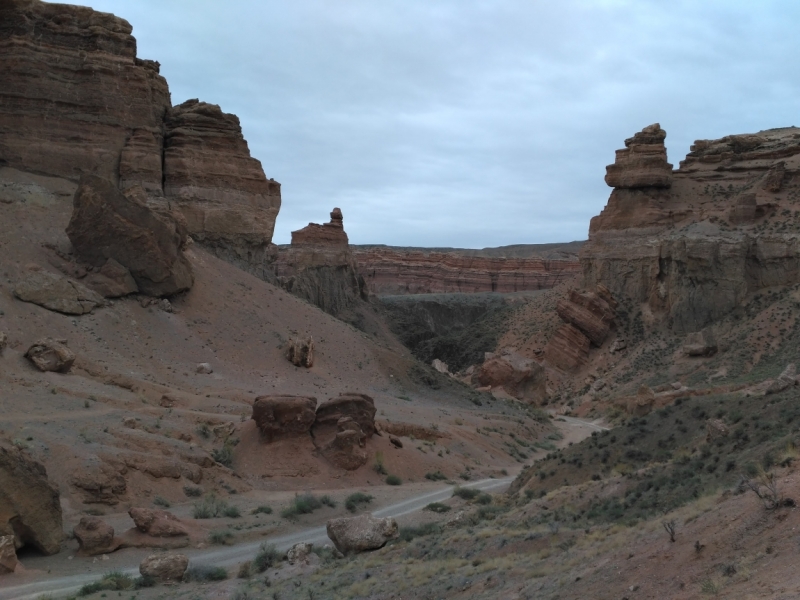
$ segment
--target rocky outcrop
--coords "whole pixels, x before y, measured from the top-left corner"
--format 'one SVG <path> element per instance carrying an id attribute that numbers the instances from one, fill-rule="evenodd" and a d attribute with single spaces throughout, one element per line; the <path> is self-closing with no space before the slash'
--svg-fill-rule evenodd
<path id="1" fill-rule="evenodd" d="M 251 157 L 247 143 L 243 136 L 239 120 L 235 115 L 223 113 L 219 106 L 194 99 L 176 106 L 167 114 L 164 150 L 164 194 L 174 201 L 185 217 L 191 237 L 221 257 L 258 274 L 264 266 L 281 202 L 280 184 L 266 177 L 259 161 Z"/>
<path id="2" fill-rule="evenodd" d="M 299 563 L 308 563 L 308 562 L 313 550 L 313 543 L 300 542 L 295 544 L 288 550 L 286 555 L 288 563 L 292 565 Z"/>
<path id="3" fill-rule="evenodd" d="M 387 541 L 397 536 L 398 532 L 397 522 L 392 518 L 376 518 L 369 514 L 363 514 L 356 517 L 346 518 L 339 518 L 328 521 L 326 527 L 328 536 L 338 551 L 345 555 L 358 553 L 383 547 Z"/>
<path id="4" fill-rule="evenodd" d="M 381 295 L 496 292 L 505 293 L 549 289 L 581 270 L 576 252 L 564 258 L 501 256 L 478 256 L 455 250 L 444 252 L 381 247 L 355 248 L 353 253 L 360 273 L 370 293 Z"/>
<path id="5" fill-rule="evenodd" d="M 18 564 L 16 553 L 16 549 L 14 541 L 14 536 L 10 535 L 0 535 L 0 575 L 12 573 L 15 571 Z"/>
<path id="6" fill-rule="evenodd" d="M 337 423 L 338 432 L 331 441 L 320 449 L 320 454 L 331 463 L 345 470 L 351 471 L 359 468 L 367 463 L 368 455 L 363 448 L 366 441 L 366 435 L 352 417 L 347 416 L 340 419 Z"/>
<path id="7" fill-rule="evenodd" d="M 149 204 L 141 188 L 134 188 L 123 195 L 110 181 L 94 176 L 84 176 L 74 196 L 72 217 L 67 228 L 67 233 L 78 257 L 95 267 L 102 268 L 111 259 L 128 269 L 140 291 L 153 296 L 167 296 L 190 289 L 194 281 L 190 263 L 184 255 L 188 234 L 185 221 L 180 215 L 171 210 Z"/>
<path id="8" fill-rule="evenodd" d="M 0 444 L 0 536 L 13 535 L 16 548 L 30 546 L 47 555 L 58 553 L 63 536 L 62 523 L 62 514 L 58 491 L 49 483 L 44 466 L 26 455 L 17 448 Z"/>
<path id="9" fill-rule="evenodd" d="M 611 188 L 632 189 L 652 187 L 657 188 L 670 188 L 672 176 L 672 165 L 668 163 L 665 145 L 666 132 L 657 123 L 646 127 L 631 138 L 625 140 L 625 149 L 616 151 L 615 163 L 606 167 L 607 172 L 605 181 Z"/>
<path id="10" fill-rule="evenodd" d="M 147 578 L 151 578 L 159 582 L 166 583 L 171 582 L 173 583 L 181 581 L 189 563 L 188 556 L 181 554 L 164 554 L 160 555 L 151 555 L 145 558 L 140 564 L 139 570 L 141 575 Z"/>
<path id="11" fill-rule="evenodd" d="M 281 249 L 274 264 L 274 271 L 278 281 L 287 291 L 317 306 L 326 312 L 335 316 L 354 306 L 359 299 L 365 299 L 367 294 L 363 279 L 359 276 L 356 264 L 350 249 L 348 237 L 344 230 L 342 211 L 338 208 L 333 209 L 330 222 L 322 225 L 311 223 L 305 228 L 292 232 L 291 246 Z"/>
<path id="12" fill-rule="evenodd" d="M 89 313 L 98 306 L 103 305 L 104 301 L 102 296 L 78 282 L 40 269 L 26 274 L 25 279 L 16 285 L 13 292 L 15 297 L 25 302 L 29 302 L 60 313 L 72 315 L 81 315 Z"/>
<path id="13" fill-rule="evenodd" d="M 545 359 L 549 365 L 566 372 L 574 372 L 586 363 L 589 359 L 590 341 L 581 331 L 571 324 L 563 324 L 548 341 L 544 351 Z"/>
<path id="14" fill-rule="evenodd" d="M 25 355 L 38 369 L 44 372 L 52 371 L 53 372 L 65 373 L 70 370 L 77 356 L 66 345 L 66 340 L 55 340 L 51 338 L 42 338 L 34 343 L 27 351 Z"/>
<path id="15" fill-rule="evenodd" d="M 137 508 L 131 508 L 128 513 L 134 522 L 136 528 L 139 532 L 154 537 L 173 537 L 188 536 L 188 531 L 178 518 L 171 513 L 167 511 L 159 509 Z"/>
<path id="16" fill-rule="evenodd" d="M 583 248 L 581 258 L 585 288 L 590 289 L 602 282 L 617 299 L 629 301 L 633 306 L 645 304 L 656 322 L 664 322 L 677 333 L 698 331 L 733 311 L 748 295 L 767 287 L 792 285 L 800 281 L 800 229 L 790 217 L 800 163 L 800 128 L 784 128 L 760 132 L 756 135 L 734 135 L 715 140 L 697 140 L 678 170 L 672 173 L 671 187 L 665 188 L 663 178 L 608 178 L 608 183 L 615 187 L 603 212 L 591 220 L 589 241 Z"/>
<path id="17" fill-rule="evenodd" d="M 286 355 L 288 360 L 297 367 L 312 368 L 314 361 L 314 346 L 313 337 L 309 336 L 305 338 L 294 338 L 290 339 L 287 349 Z"/>
<path id="18" fill-rule="evenodd" d="M 73 528 L 73 533 L 79 544 L 79 552 L 83 555 L 92 556 L 110 553 L 118 549 L 121 545 L 121 541 L 115 537 L 115 532 L 113 528 L 101 519 L 97 517 L 82 517 L 78 525 Z"/>
<path id="19" fill-rule="evenodd" d="M 474 376 L 477 384 L 481 386 L 502 387 L 505 392 L 517 399 L 539 404 L 546 400 L 546 377 L 544 368 L 534 360 L 526 358 L 511 350 L 507 350 L 497 354 L 489 354 Z"/>
<path id="20" fill-rule="evenodd" d="M 370 396 L 358 393 L 343 393 L 338 396 L 320 404 L 316 412 L 316 417 L 311 430 L 312 436 L 317 440 L 324 440 L 324 444 L 328 442 L 325 438 L 333 438 L 339 431 L 338 422 L 344 417 L 350 417 L 367 438 L 371 438 L 375 432 L 375 423 L 374 419 L 376 412 L 374 401 Z"/>
<path id="21" fill-rule="evenodd" d="M 261 396 L 256 399 L 253 405 L 252 418 L 268 443 L 281 438 L 308 435 L 316 417 L 315 411 L 318 401 L 313 397 L 291 396 Z"/>
<path id="22" fill-rule="evenodd" d="M 714 355 L 718 349 L 716 341 L 712 331 L 708 328 L 701 331 L 691 333 L 687 335 L 683 346 L 683 351 L 685 355 L 692 357 L 704 356 L 705 357 Z"/>
<path id="23" fill-rule="evenodd" d="M 105 504 L 113 506 L 119 503 L 121 497 L 127 492 L 127 483 L 123 475 L 119 470 L 106 463 L 101 463 L 83 467 L 72 475 L 71 483 L 80 494 L 84 503 L 92 503 Z"/>

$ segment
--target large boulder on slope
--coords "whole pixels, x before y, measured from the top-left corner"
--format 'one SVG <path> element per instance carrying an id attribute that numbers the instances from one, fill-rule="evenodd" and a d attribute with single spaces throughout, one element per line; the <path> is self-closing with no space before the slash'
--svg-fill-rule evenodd
<path id="1" fill-rule="evenodd" d="M 27 274 L 23 280 L 16 285 L 13 292 L 15 297 L 25 302 L 33 303 L 53 311 L 71 315 L 81 315 L 91 312 L 94 308 L 103 304 L 104 300 L 102 296 L 78 282 L 68 278 L 45 271 L 34 271 Z"/>
<path id="2" fill-rule="evenodd" d="M 161 555 L 151 555 L 145 558 L 140 564 L 139 570 L 142 577 L 150 577 L 160 582 L 180 582 L 188 566 L 189 560 L 187 556 L 182 554 L 163 554 Z"/>
<path id="3" fill-rule="evenodd" d="M 375 424 L 374 419 L 376 412 L 374 400 L 365 394 L 355 393 L 344 393 L 319 405 L 316 414 L 316 418 L 311 430 L 315 443 L 328 444 L 339 431 L 338 422 L 344 417 L 349 417 L 357 423 L 364 435 L 370 439 L 375 432 Z"/>
<path id="4" fill-rule="evenodd" d="M 398 533 L 398 525 L 394 518 L 376 518 L 369 514 L 363 514 L 356 517 L 346 518 L 338 518 L 328 521 L 326 527 L 328 536 L 339 551 L 345 555 L 377 549 L 383 547 L 389 539 L 397 537 Z"/>
<path id="5" fill-rule="evenodd" d="M 36 341 L 27 351 L 25 355 L 38 369 L 45 372 L 50 371 L 64 373 L 68 372 L 71 368 L 77 356 L 66 345 L 63 340 L 61 341 L 50 338 L 43 338 Z"/>
<path id="6" fill-rule="evenodd" d="M 190 289 L 194 281 L 191 265 L 183 253 L 188 237 L 186 222 L 178 212 L 164 207 L 149 204 L 143 190 L 137 186 L 122 194 L 112 182 L 93 175 L 84 175 L 73 199 L 73 213 L 66 231 L 78 257 L 99 269 L 111 259 L 128 269 L 140 291 L 151 296 L 168 296 Z"/>
<path id="7" fill-rule="evenodd" d="M 507 352 L 500 355 L 494 355 L 484 361 L 475 375 L 476 382 L 481 386 L 501 387 L 510 395 L 518 399 L 540 403 L 546 399 L 546 376 L 544 368 L 535 361 L 522 356 L 515 352 Z"/>
<path id="8" fill-rule="evenodd" d="M 0 536 L 7 535 L 14 536 L 16 547 L 31 546 L 44 554 L 50 555 L 59 552 L 63 536 L 62 515 L 58 491 L 49 483 L 44 466 L 25 454 L 16 447 L 0 444 Z"/>
<path id="9" fill-rule="evenodd" d="M 83 555 L 91 556 L 109 553 L 118 549 L 121 545 L 121 541 L 115 537 L 115 529 L 98 517 L 82 517 L 78 525 L 73 528 L 73 533 L 79 544 L 79 550 Z"/>
<path id="10" fill-rule="evenodd" d="M 263 396 L 256 398 L 253 407 L 252 418 L 264 436 L 269 442 L 282 438 L 307 435 L 316 417 L 315 411 L 317 404 L 316 398 L 299 396 Z"/>
<path id="11" fill-rule="evenodd" d="M 154 537 L 172 537 L 187 536 L 189 532 L 179 519 L 169 512 L 161 509 L 137 508 L 133 508 L 129 510 L 129 515 L 132 519 L 138 531 Z"/>

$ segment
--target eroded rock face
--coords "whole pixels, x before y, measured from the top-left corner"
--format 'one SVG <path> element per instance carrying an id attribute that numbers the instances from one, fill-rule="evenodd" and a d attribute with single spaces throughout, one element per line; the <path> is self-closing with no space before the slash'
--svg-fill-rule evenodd
<path id="1" fill-rule="evenodd" d="M 2 356 L 4 351 L 8 344 L 8 337 L 6 333 L 1 331 L 0 332 L 0 357 Z"/>
<path id="2" fill-rule="evenodd" d="M 0 575 L 8 574 L 14 572 L 17 566 L 18 562 L 16 554 L 16 549 L 13 535 L 2 535 L 0 538 Z"/>
<path id="3" fill-rule="evenodd" d="M 73 532 L 79 544 L 79 550 L 81 554 L 91 556 L 109 553 L 118 549 L 121 544 L 120 540 L 116 539 L 114 529 L 99 517 L 82 517 L 80 523 L 73 528 Z"/>
<path id="4" fill-rule="evenodd" d="M 181 523 L 179 519 L 169 512 L 164 510 L 144 508 L 131 508 L 128 514 L 132 518 L 137 529 L 142 533 L 155 537 L 170 537 L 187 536 L 188 532 L 185 526 Z"/>
<path id="5" fill-rule="evenodd" d="M 300 367 L 311 368 L 314 363 L 314 342 L 312 336 L 304 338 L 296 338 L 290 339 L 286 354 L 288 360 L 296 366 Z"/>
<path id="6" fill-rule="evenodd" d="M 17 284 L 13 292 L 15 297 L 23 301 L 33 303 L 53 311 L 73 315 L 85 315 L 104 303 L 103 297 L 77 281 L 46 271 L 38 270 L 27 273 L 25 279 Z"/>
<path id="7" fill-rule="evenodd" d="M 62 514 L 58 491 L 49 483 L 45 468 L 38 462 L 29 457 L 17 448 L 0 444 L 0 535 L 13 535 L 16 548 L 30 545 L 46 555 L 58 553 L 63 536 L 62 523 Z"/>
<path id="8" fill-rule="evenodd" d="M 313 544 L 311 543 L 299 542 L 301 543 L 294 544 L 287 552 L 287 560 L 290 564 L 303 563 L 307 563 L 312 552 Z"/>
<path id="9" fill-rule="evenodd" d="M 317 404 L 316 398 L 296 396 L 264 396 L 256 398 L 253 407 L 252 417 L 268 442 L 287 437 L 308 435 L 316 416 L 315 411 Z"/>
<path id="10" fill-rule="evenodd" d="M 349 244 L 348 237 L 344 230 L 341 210 L 335 207 L 331 214 L 331 221 L 322 225 L 311 223 L 306 227 L 292 233 L 291 246 L 280 251 L 274 264 L 275 274 L 279 282 L 286 290 L 335 316 L 352 306 L 359 300 L 367 297 L 364 281 L 359 275 Z"/>
<path id="11" fill-rule="evenodd" d="M 189 232 L 194 239 L 222 257 L 257 274 L 262 269 L 281 202 L 280 184 L 266 177 L 259 161 L 251 157 L 237 116 L 222 112 L 219 106 L 195 100 L 189 100 L 170 109 L 166 121 L 166 134 L 164 152 L 164 194 L 173 199 L 185 217 Z"/>
<path id="12" fill-rule="evenodd" d="M 609 183 L 616 186 L 601 214 L 591 220 L 589 241 L 583 248 L 581 260 L 586 288 L 602 282 L 616 297 L 637 305 L 646 304 L 650 313 L 679 333 L 696 332 L 733 311 L 749 294 L 766 287 L 793 285 L 800 281 L 800 239 L 795 221 L 780 214 L 793 208 L 789 193 L 800 167 L 800 128 L 781 128 L 750 135 L 727 136 L 717 140 L 697 140 L 676 172 L 672 172 L 671 188 L 653 186 L 653 180 L 623 182 L 610 178 Z"/>
<path id="13" fill-rule="evenodd" d="M 331 463 L 345 470 L 351 471 L 356 470 L 366 464 L 368 456 L 364 449 L 366 436 L 358 424 L 350 417 L 342 417 L 337 423 L 338 431 L 335 436 L 328 444 L 321 448 L 320 453 Z"/>
<path id="14" fill-rule="evenodd" d="M 717 351 L 717 344 L 712 331 L 708 328 L 701 331 L 688 334 L 683 347 L 683 351 L 686 355 L 691 357 L 704 356 L 713 356 Z"/>
<path id="15" fill-rule="evenodd" d="M 151 555 L 145 558 L 140 564 L 139 570 L 141 575 L 145 577 L 150 577 L 160 582 L 180 582 L 188 566 L 189 560 L 187 556 L 182 554 L 163 554 L 159 555 Z"/>
<path id="16" fill-rule="evenodd" d="M 377 549 L 383 547 L 389 539 L 396 537 L 398 533 L 398 524 L 393 518 L 376 518 L 369 514 L 363 514 L 356 517 L 332 519 L 326 525 L 327 533 L 337 550 L 346 555 Z"/>
<path id="17" fill-rule="evenodd" d="M 186 223 L 180 215 L 170 210 L 150 205 L 140 188 L 135 188 L 126 194 L 121 193 L 110 181 L 90 175 L 83 177 L 74 197 L 73 212 L 67 231 L 76 253 L 81 259 L 98 268 L 103 267 L 110 258 L 128 269 L 140 290 L 150 296 L 167 296 L 190 289 L 194 281 L 190 263 L 183 254 L 187 241 Z"/>
<path id="18" fill-rule="evenodd" d="M 616 317 L 615 313 L 606 300 L 596 293 L 571 290 L 567 299 L 563 299 L 557 303 L 557 312 L 560 318 L 566 323 L 572 324 L 578 329 L 596 346 L 601 346 L 605 340 Z"/>
<path id="19" fill-rule="evenodd" d="M 619 188 L 641 188 L 646 187 L 667 188 L 671 186 L 672 165 L 668 163 L 665 145 L 666 132 L 657 123 L 646 127 L 640 132 L 625 141 L 626 148 L 616 152 L 615 163 L 606 167 L 607 171 L 605 181 L 610 187 Z"/>
<path id="20" fill-rule="evenodd" d="M 95 503 L 113 505 L 119 504 L 120 498 L 127 492 L 127 483 L 122 473 L 110 465 L 102 463 L 91 466 L 87 466 L 81 469 L 72 476 L 71 483 L 80 493 L 85 503 Z"/>
<path id="21" fill-rule="evenodd" d="M 514 351 L 508 351 L 487 358 L 476 373 L 475 377 L 479 386 L 501 387 L 510 395 L 522 400 L 537 403 L 543 402 L 546 398 L 546 375 L 543 367 L 533 360 L 524 357 Z"/>
<path id="22" fill-rule="evenodd" d="M 37 368 L 44 372 L 50 371 L 64 373 L 68 372 L 71 368 L 77 356 L 66 345 L 65 341 L 48 338 L 42 338 L 34 343 L 27 351 L 25 355 Z"/>
<path id="23" fill-rule="evenodd" d="M 338 422 L 344 417 L 349 417 L 356 423 L 367 438 L 371 438 L 375 431 L 375 424 L 374 419 L 376 412 L 374 400 L 365 394 L 355 393 L 344 393 L 319 405 L 316 412 L 316 417 L 311 430 L 312 436 L 317 440 L 324 440 L 323 443 L 328 443 L 327 437 L 331 438 L 339 432 Z"/>

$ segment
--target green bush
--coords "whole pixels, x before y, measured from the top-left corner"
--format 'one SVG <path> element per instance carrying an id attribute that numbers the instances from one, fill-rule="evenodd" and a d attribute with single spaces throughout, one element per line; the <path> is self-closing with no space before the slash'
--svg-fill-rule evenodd
<path id="1" fill-rule="evenodd" d="M 300 515 L 309 514 L 323 506 L 322 501 L 311 493 L 305 493 L 296 496 L 290 505 L 281 512 L 281 516 L 291 520 L 295 519 Z"/>
<path id="2" fill-rule="evenodd" d="M 335 508 L 337 505 L 337 503 L 331 496 L 327 495 L 323 495 L 320 499 L 321 504 L 327 506 L 331 508 Z"/>
<path id="3" fill-rule="evenodd" d="M 241 517 L 240 509 L 236 506 L 227 506 L 223 512 L 224 516 L 231 518 L 237 518 Z"/>
<path id="4" fill-rule="evenodd" d="M 223 516 L 230 508 L 225 500 L 218 498 L 212 494 L 193 504 L 193 517 L 196 519 L 204 519 L 217 518 Z"/>
<path id="5" fill-rule="evenodd" d="M 233 448 L 230 443 L 226 442 L 221 449 L 212 449 L 211 454 L 212 458 L 218 463 L 222 465 L 231 468 L 233 461 Z"/>
<path id="6" fill-rule="evenodd" d="M 252 562 L 252 568 L 258 573 L 262 573 L 276 564 L 281 560 L 282 556 L 273 544 L 268 544 L 264 543 L 260 547 Z"/>
<path id="7" fill-rule="evenodd" d="M 486 493 L 481 493 L 475 499 L 476 503 L 483 505 L 487 505 L 492 503 L 492 496 Z"/>
<path id="8" fill-rule="evenodd" d="M 387 485 L 398 486 L 402 484 L 402 481 L 398 476 L 394 475 L 388 475 L 385 481 Z"/>
<path id="9" fill-rule="evenodd" d="M 167 500 L 161 496 L 156 496 L 153 502 L 154 505 L 165 508 L 169 508 L 171 507 L 171 503 Z"/>
<path id="10" fill-rule="evenodd" d="M 458 497 L 464 500 L 472 500 L 476 498 L 481 493 L 479 490 L 470 488 L 463 488 L 456 486 L 453 492 L 453 497 Z"/>
<path id="11" fill-rule="evenodd" d="M 101 591 L 115 591 L 133 589 L 136 584 L 135 580 L 130 576 L 121 572 L 115 571 L 106 574 L 99 580 L 82 586 L 78 592 L 77 596 L 86 596 Z"/>
<path id="12" fill-rule="evenodd" d="M 441 527 L 436 523 L 428 523 L 415 527 L 402 527 L 399 531 L 399 539 L 408 542 L 417 537 L 421 537 L 441 533 Z"/>
<path id="13" fill-rule="evenodd" d="M 437 502 L 427 504 L 423 510 L 426 510 L 437 513 L 442 513 L 450 511 L 451 507 L 445 504 Z"/>
<path id="14" fill-rule="evenodd" d="M 345 501 L 345 505 L 346 509 L 350 512 L 356 512 L 360 505 L 369 503 L 373 500 L 373 496 L 361 492 L 357 492 L 348 496 Z"/>
<path id="15" fill-rule="evenodd" d="M 272 514 L 273 510 L 270 506 L 266 505 L 261 505 L 251 511 L 252 516 L 253 515 L 262 514 Z"/>
<path id="16" fill-rule="evenodd" d="M 227 570 L 223 567 L 207 565 L 194 565 L 189 567 L 184 576 L 184 580 L 188 582 L 194 581 L 198 582 L 217 581 L 222 581 L 228 578 Z"/>
<path id="17" fill-rule="evenodd" d="M 183 489 L 184 493 L 187 497 L 198 497 L 202 496 L 203 490 L 199 487 L 186 485 Z"/>
<path id="18" fill-rule="evenodd" d="M 425 478 L 432 481 L 439 481 L 448 479 L 441 471 L 438 470 L 434 472 L 430 472 L 425 474 Z"/>
<path id="19" fill-rule="evenodd" d="M 233 543 L 234 537 L 233 533 L 229 530 L 219 530 L 210 532 L 208 538 L 210 543 L 215 544 L 223 545 L 227 545 Z"/>

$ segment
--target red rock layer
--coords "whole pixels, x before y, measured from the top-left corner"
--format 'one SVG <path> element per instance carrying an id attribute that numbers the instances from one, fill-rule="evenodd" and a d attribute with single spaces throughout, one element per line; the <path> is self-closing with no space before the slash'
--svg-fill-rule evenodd
<path id="1" fill-rule="evenodd" d="M 434 293 L 455 293 L 496 292 L 505 293 L 549 289 L 580 269 L 579 262 L 575 260 L 555 260 L 540 258 L 495 258 L 463 255 L 456 253 L 446 253 L 414 251 L 401 251 L 390 249 L 376 248 L 367 250 L 356 250 L 354 254 L 359 271 L 371 293 L 382 295 Z"/>

